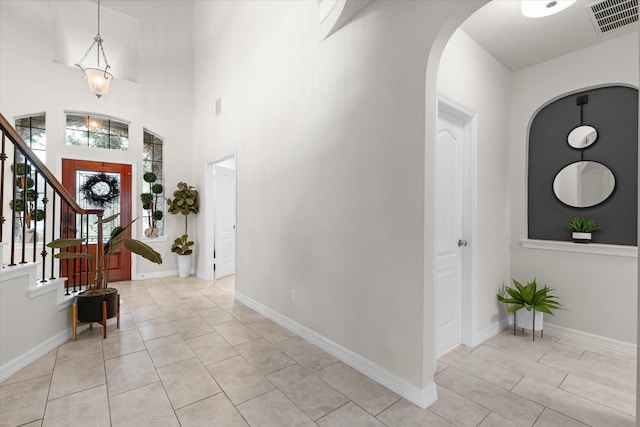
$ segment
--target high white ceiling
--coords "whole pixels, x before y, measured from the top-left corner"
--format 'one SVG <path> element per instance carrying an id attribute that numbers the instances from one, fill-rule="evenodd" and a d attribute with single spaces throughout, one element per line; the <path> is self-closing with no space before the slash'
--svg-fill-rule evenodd
<path id="1" fill-rule="evenodd" d="M 474 14 L 462 25 L 462 29 L 494 57 L 513 72 L 578 50 L 583 49 L 638 30 L 639 26 L 637 22 L 609 32 L 602 36 L 598 34 L 586 9 L 595 0 L 579 0 L 567 9 L 549 17 L 539 18 L 528 18 L 521 15 L 520 0 L 493 0 Z"/>

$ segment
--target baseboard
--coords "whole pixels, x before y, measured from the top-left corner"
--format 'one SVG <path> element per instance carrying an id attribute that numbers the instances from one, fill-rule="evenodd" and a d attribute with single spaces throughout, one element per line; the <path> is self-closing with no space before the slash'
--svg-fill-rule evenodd
<path id="1" fill-rule="evenodd" d="M 421 408 L 426 408 L 437 400 L 436 385 L 432 382 L 422 389 L 411 384 L 405 379 L 400 377 L 360 355 L 327 338 L 291 319 L 236 291 L 235 298 L 278 324 L 327 352 L 343 362 L 398 394 Z"/>
<path id="2" fill-rule="evenodd" d="M 505 317 L 498 321 L 491 324 L 483 329 L 477 333 L 472 334 L 471 341 L 465 344 L 471 347 L 476 347 L 480 345 L 487 340 L 497 335 L 509 326 L 510 322 L 509 318 Z"/>
<path id="3" fill-rule="evenodd" d="M 0 384 L 2 382 L 21 369 L 40 358 L 67 341 L 71 338 L 71 327 L 62 331 L 16 358 L 8 362 L 0 367 Z"/>
<path id="4" fill-rule="evenodd" d="M 136 274 L 134 280 L 140 280 L 160 278 L 173 276 L 177 276 L 178 274 L 178 270 L 176 269 L 174 270 L 162 271 L 142 273 Z"/>
<path id="5" fill-rule="evenodd" d="M 626 353 L 630 355 L 637 355 L 637 344 L 630 343 L 606 337 L 585 332 L 549 323 L 545 320 L 544 325 L 544 331 L 556 336 L 572 341 L 579 345 L 605 351 L 610 351 Z"/>

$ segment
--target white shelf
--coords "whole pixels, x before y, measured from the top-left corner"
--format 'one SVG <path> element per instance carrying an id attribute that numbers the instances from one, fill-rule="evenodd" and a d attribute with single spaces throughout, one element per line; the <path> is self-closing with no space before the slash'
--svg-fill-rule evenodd
<path id="1" fill-rule="evenodd" d="M 522 247 L 529 249 L 553 250 L 558 251 L 578 253 L 583 253 L 633 258 L 638 258 L 638 246 L 633 246 L 615 245 L 592 243 L 584 244 L 569 242 L 552 241 L 544 240 L 520 239 Z"/>

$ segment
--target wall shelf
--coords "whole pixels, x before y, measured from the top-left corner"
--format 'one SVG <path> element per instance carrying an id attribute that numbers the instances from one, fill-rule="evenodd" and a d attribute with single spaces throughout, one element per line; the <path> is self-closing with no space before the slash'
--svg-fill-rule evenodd
<path id="1" fill-rule="evenodd" d="M 523 248 L 530 249 L 554 250 L 558 251 L 578 253 L 587 253 L 591 254 L 623 257 L 638 258 L 638 246 L 628 246 L 592 243 L 584 244 L 569 242 L 543 240 L 521 239 L 520 242 Z"/>

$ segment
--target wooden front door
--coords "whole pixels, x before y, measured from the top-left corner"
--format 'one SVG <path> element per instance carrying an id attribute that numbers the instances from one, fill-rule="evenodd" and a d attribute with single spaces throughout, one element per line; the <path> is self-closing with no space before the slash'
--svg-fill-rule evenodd
<path id="1" fill-rule="evenodd" d="M 113 228 L 120 225 L 128 225 L 131 221 L 131 165 L 70 159 L 62 159 L 62 183 L 69 192 L 75 196 L 76 200 L 81 207 L 91 209 L 104 208 L 104 218 L 119 212 L 120 216 L 115 220 L 103 226 L 103 240 L 107 241 Z M 100 173 L 105 173 L 112 182 L 116 182 L 120 193 L 118 197 L 103 207 L 95 204 L 82 190 L 83 184 Z M 109 281 L 130 280 L 131 276 L 131 255 L 122 247 L 116 252 L 111 254 L 109 261 L 105 260 L 105 266 L 108 262 Z M 62 276 L 69 278 L 69 284 L 86 284 L 86 277 L 94 277 L 86 272 L 88 270 L 95 273 L 95 263 L 88 265 L 84 262 L 69 263 L 61 262 Z M 67 230 L 63 235 L 68 238 L 80 237 L 78 230 L 80 225 L 76 224 L 76 218 L 66 212 L 62 212 L 63 230 Z M 97 226 L 95 222 L 97 218 L 94 214 L 88 221 L 88 229 L 83 234 L 88 235 L 89 241 L 89 252 L 95 254 L 97 246 Z M 131 232 L 129 229 L 126 237 L 130 237 Z"/>

